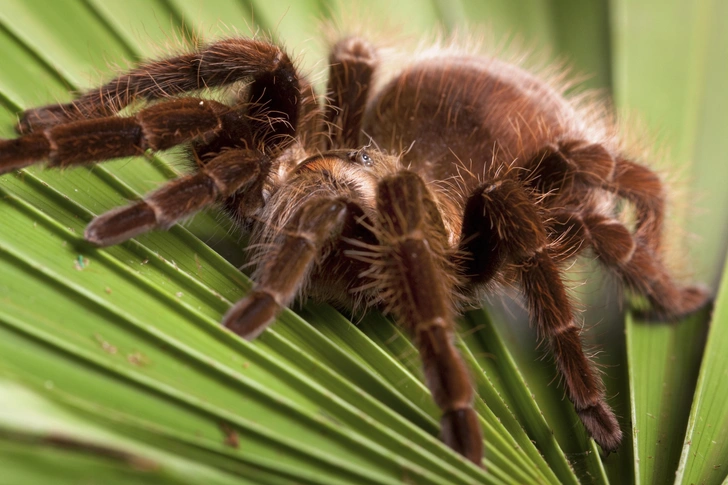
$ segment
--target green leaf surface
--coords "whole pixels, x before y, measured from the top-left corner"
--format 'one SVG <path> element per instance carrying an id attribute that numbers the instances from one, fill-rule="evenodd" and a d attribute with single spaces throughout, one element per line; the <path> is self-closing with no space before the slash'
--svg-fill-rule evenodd
<path id="1" fill-rule="evenodd" d="M 686 426 L 693 393 L 684 390 L 694 389 L 708 321 L 708 313 L 704 311 L 683 322 L 668 323 L 640 322 L 627 318 L 627 338 L 630 361 L 633 406 L 632 411 L 633 427 L 632 431 L 635 447 L 635 483 L 667 483 L 674 477 L 680 453 L 681 432 Z"/>
<path id="2" fill-rule="evenodd" d="M 0 461 L 3 465 L 2 483 L 32 483 L 45 480 L 50 476 L 54 476 L 54 483 L 78 483 L 76 477 L 82 475 L 104 477 L 104 483 L 153 483 L 188 484 L 199 483 L 222 484 L 245 483 L 294 483 L 277 479 L 249 466 L 246 479 L 212 467 L 198 465 L 164 449 L 111 431 L 79 417 L 70 410 L 28 389 L 3 378 L 0 382 L 0 404 L 4 412 L 0 415 Z"/>
<path id="3" fill-rule="evenodd" d="M 728 357 L 725 351 L 726 342 L 728 342 L 728 268 L 724 272 L 718 297 L 716 301 L 712 322 L 693 400 L 686 432 L 682 446 L 682 452 L 677 470 L 675 484 L 701 483 L 708 484 L 724 483 L 728 478 L 728 399 L 726 399 L 726 377 L 728 373 Z"/>
<path id="4" fill-rule="evenodd" d="M 514 322 L 519 314 L 473 311 L 461 321 L 462 346 L 480 396 L 475 403 L 485 435 L 485 472 L 466 462 L 439 442 L 439 412 L 425 386 L 416 349 L 391 321 L 376 313 L 351 318 L 324 304 L 308 303 L 294 312 L 284 311 L 275 325 L 251 345 L 219 328 L 221 315 L 250 288 L 250 281 L 237 269 L 245 260 L 240 236 L 229 220 L 215 211 L 203 212 L 181 226 L 101 250 L 88 246 L 80 235 L 93 216 L 137 198 L 184 171 L 179 150 L 61 172 L 34 167 L 0 179 L 0 483 L 75 483 L 90 476 L 104 483 L 365 483 L 380 484 L 668 483 L 678 464 L 681 441 L 688 431 L 678 472 L 682 483 L 718 483 L 726 478 L 723 439 L 726 417 L 721 348 L 726 295 L 720 296 L 693 404 L 691 398 L 707 325 L 700 315 L 677 326 L 650 326 L 628 320 L 626 346 L 621 318 L 599 289 L 602 280 L 589 276 L 578 296 L 597 310 L 586 314 L 586 341 L 599 343 L 609 397 L 627 431 L 631 414 L 634 430 L 619 453 L 603 460 L 555 381 L 553 365 L 542 360 L 532 331 Z M 0 8 L 0 136 L 11 138 L 17 112 L 31 106 L 70 99 L 72 91 L 94 87 L 137 60 L 180 51 L 186 45 L 223 36 L 260 33 L 283 43 L 320 87 L 327 57 L 320 20 L 336 18 L 387 25 L 415 36 L 439 28 L 452 32 L 467 24 L 498 40 L 513 34 L 540 56 L 568 60 L 578 74 L 591 74 L 586 86 L 612 90 L 620 110 L 637 110 L 672 143 L 676 161 L 688 169 L 716 212 L 693 224 L 709 242 L 698 273 L 708 278 L 723 258 L 727 233 L 720 190 L 722 146 L 715 142 L 728 136 L 724 91 L 728 40 L 719 20 L 726 7 L 716 0 L 698 4 L 673 0 L 660 9 L 644 0 L 637 2 L 458 1 L 345 3 L 324 1 L 142 0 L 5 0 Z M 572 269 L 576 286 L 593 267 Z M 668 37 L 677 27 L 685 41 Z"/>

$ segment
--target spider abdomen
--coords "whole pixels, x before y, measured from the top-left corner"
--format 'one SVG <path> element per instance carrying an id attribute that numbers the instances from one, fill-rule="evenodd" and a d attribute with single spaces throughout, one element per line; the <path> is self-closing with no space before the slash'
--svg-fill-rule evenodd
<path id="1" fill-rule="evenodd" d="M 520 69 L 496 60 L 462 57 L 427 60 L 406 69 L 387 84 L 372 102 L 363 131 L 371 134 L 380 147 L 397 152 L 406 152 L 405 161 L 429 180 L 442 180 L 463 175 L 463 170 L 482 176 L 500 165 L 524 165 L 532 155 L 549 143 L 553 144 L 568 133 L 568 122 L 574 115 L 574 111 L 567 101 L 552 87 Z"/>

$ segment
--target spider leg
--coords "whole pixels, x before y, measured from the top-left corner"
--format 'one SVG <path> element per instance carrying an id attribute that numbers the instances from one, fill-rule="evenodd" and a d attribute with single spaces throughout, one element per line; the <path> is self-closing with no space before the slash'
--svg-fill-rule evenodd
<path id="1" fill-rule="evenodd" d="M 477 239 L 484 245 L 479 253 L 474 246 L 468 248 L 473 259 L 469 269 L 485 268 L 489 275 L 495 272 L 494 265 L 483 261 L 493 257 L 498 261 L 509 262 L 516 266 L 531 315 L 539 334 L 547 343 L 565 385 L 567 395 L 588 432 L 605 451 L 616 451 L 623 435 L 613 412 L 606 403 L 603 385 L 590 360 L 584 353 L 580 336 L 581 328 L 575 324 L 574 313 L 559 270 L 549 253 L 547 234 L 535 205 L 522 185 L 513 179 L 502 179 L 484 185 L 472 195 L 467 205 L 464 228 L 478 231 Z M 483 282 L 479 275 L 466 275 L 475 283 Z M 463 241 L 473 241 L 473 234 L 463 233 Z"/>
<path id="2" fill-rule="evenodd" d="M 636 210 L 636 223 L 635 238 L 643 242 L 648 249 L 656 253 L 660 251 L 665 211 L 665 190 L 658 175 L 644 166 L 618 157 L 612 190 L 632 203 Z"/>
<path id="3" fill-rule="evenodd" d="M 631 289 L 647 298 L 652 306 L 652 312 L 658 316 L 676 318 L 689 314 L 703 307 L 709 299 L 709 292 L 701 286 L 679 286 L 670 275 L 661 259 L 659 254 L 652 250 L 644 240 L 632 235 L 626 227 L 616 219 L 597 214 L 581 215 L 575 212 L 564 211 L 554 214 L 556 231 L 560 233 L 560 252 L 573 256 L 583 248 L 590 245 L 602 264 L 616 272 Z"/>
<path id="4" fill-rule="evenodd" d="M 555 189 L 555 199 L 560 200 L 559 195 L 565 193 L 569 196 L 571 191 L 586 187 L 593 188 L 605 188 L 628 200 L 635 206 L 637 219 L 635 237 L 643 242 L 652 251 L 659 252 L 665 211 L 665 190 L 659 176 L 649 169 L 639 164 L 620 157 L 613 157 L 603 145 L 577 140 L 567 140 L 545 147 L 531 159 L 528 183 L 542 193 L 546 193 Z"/>
<path id="5" fill-rule="evenodd" d="M 372 76 L 379 62 L 377 52 L 369 42 L 358 37 L 348 37 L 339 41 L 333 46 L 329 60 L 330 65 L 327 95 L 329 102 L 325 115 L 325 121 L 329 126 L 330 145 L 326 148 L 350 148 L 358 146 L 360 137 L 362 120 L 371 87 Z"/>
<path id="6" fill-rule="evenodd" d="M 100 87 L 84 93 L 71 103 L 46 106 L 28 110 L 21 115 L 17 130 L 22 134 L 36 132 L 68 121 L 111 116 L 137 99 L 151 100 L 160 99 L 206 88 L 220 87 L 252 78 L 253 82 L 249 88 L 251 99 L 260 99 L 265 102 L 271 93 L 265 93 L 275 87 L 275 96 L 266 110 L 286 114 L 292 127 L 296 125 L 295 120 L 299 93 L 297 72 L 287 54 L 277 46 L 268 42 L 243 38 L 231 38 L 212 43 L 193 52 L 145 63 Z"/>
<path id="7" fill-rule="evenodd" d="M 478 417 L 472 407 L 473 389 L 467 369 L 453 342 L 454 318 L 452 295 L 455 290 L 455 269 L 448 265 L 445 250 L 447 244 L 439 214 L 434 208 L 434 203 L 422 179 L 412 172 L 401 172 L 380 181 L 376 204 L 378 215 L 376 234 L 384 250 L 377 265 L 381 294 L 388 310 L 413 334 L 422 358 L 426 380 L 435 401 L 443 412 L 441 420 L 442 438 L 447 445 L 476 464 L 481 464 L 483 451 L 482 437 Z"/>
<path id="8" fill-rule="evenodd" d="M 309 275 L 324 246 L 334 238 L 338 238 L 346 222 L 349 211 L 348 203 L 340 198 L 315 197 L 304 202 L 287 222 L 267 250 L 254 278 L 257 283 L 252 292 L 233 306 L 224 317 L 223 325 L 235 333 L 248 340 L 253 340 L 271 323 L 282 307 L 288 306 L 298 294 Z"/>
<path id="9" fill-rule="evenodd" d="M 703 306 L 709 298 L 708 290 L 699 286 L 679 287 L 662 263 L 661 242 L 665 200 L 664 188 L 657 174 L 639 164 L 619 158 L 614 159 L 602 145 L 576 141 L 562 141 L 557 145 L 544 148 L 531 161 L 532 170 L 526 183 L 542 194 L 551 193 L 551 206 L 556 206 L 549 213 L 551 227 L 556 234 L 549 239 L 555 241 L 550 252 L 557 263 L 574 256 L 590 245 L 601 262 L 614 271 L 636 292 L 647 297 L 656 315 L 674 318 L 694 312 Z M 609 190 L 633 203 L 636 210 L 635 231 L 632 235 L 625 226 L 613 218 L 569 207 L 586 206 L 594 190 Z"/>
<path id="10" fill-rule="evenodd" d="M 266 176 L 270 167 L 270 160 L 258 151 L 239 149 L 225 151 L 198 169 L 200 172 L 173 180 L 136 203 L 110 211 L 95 218 L 86 228 L 85 239 L 99 246 L 107 246 L 119 243 L 153 229 L 167 229 L 175 223 L 207 206 L 225 199 L 240 191 L 244 191 L 260 179 Z"/>
<path id="11" fill-rule="evenodd" d="M 163 102 L 144 109 L 130 117 L 109 117 L 69 122 L 21 136 L 17 139 L 0 141 L 0 174 L 27 166 L 43 158 L 48 158 L 50 167 L 63 167 L 86 164 L 114 158 L 139 155 L 148 149 L 163 150 L 193 139 L 214 134 L 223 128 L 223 116 L 230 108 L 217 102 L 195 98 L 184 98 Z"/>
<path id="12" fill-rule="evenodd" d="M 526 172 L 527 178 L 523 183 L 543 194 L 549 194 L 554 198 L 582 187 L 602 187 L 614 178 L 616 161 L 603 145 L 580 140 L 564 140 L 557 143 L 548 145 L 532 156 L 528 165 L 531 170 Z"/>
<path id="13" fill-rule="evenodd" d="M 575 324 L 573 313 L 562 279 L 560 272 L 546 250 L 540 250 L 529 260 L 522 262 L 521 279 L 530 310 L 541 335 L 545 338 L 555 359 L 558 371 L 563 377 L 568 396 L 590 436 L 607 452 L 616 452 L 622 439 L 622 432 L 613 411 L 606 403 L 603 385 L 590 360 L 583 352 L 580 336 L 581 329 Z"/>
<path id="14" fill-rule="evenodd" d="M 616 219 L 598 214 L 592 213 L 584 214 L 575 210 L 562 209 L 551 213 L 549 219 L 550 224 L 551 256 L 557 262 L 562 262 L 580 253 L 590 246 L 603 265 L 610 267 L 618 267 L 627 264 L 632 258 L 637 248 L 637 243 L 627 228 Z"/>
<path id="15" fill-rule="evenodd" d="M 324 145 L 326 134 L 323 129 L 324 117 L 324 113 L 322 107 L 320 106 L 318 96 L 312 84 L 306 79 L 302 77 L 299 79 L 301 95 L 298 121 L 299 125 L 296 131 L 297 138 L 307 153 L 314 153 L 321 150 Z"/>

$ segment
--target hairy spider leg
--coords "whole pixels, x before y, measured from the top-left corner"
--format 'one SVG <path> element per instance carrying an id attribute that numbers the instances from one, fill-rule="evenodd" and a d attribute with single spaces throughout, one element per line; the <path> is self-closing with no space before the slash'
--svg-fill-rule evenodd
<path id="1" fill-rule="evenodd" d="M 288 56 L 275 45 L 248 39 L 228 39 L 210 45 L 198 51 L 164 60 L 149 62 L 80 97 L 70 104 L 49 106 L 26 111 L 21 118 L 18 130 L 26 134 L 17 139 L 0 142 L 0 173 L 26 166 L 41 158 L 50 157 L 52 166 L 67 166 L 144 153 L 145 149 L 162 150 L 187 141 L 193 141 L 193 158 L 195 169 L 212 162 L 211 170 L 181 179 L 154 193 L 143 202 L 107 214 L 96 220 L 86 233 L 97 244 L 106 245 L 121 241 L 150 229 L 168 227 L 176 221 L 223 197 L 225 208 L 240 220 L 249 215 L 262 205 L 262 183 L 271 164 L 261 153 L 253 155 L 258 161 L 247 176 L 239 171 L 252 169 L 246 154 L 224 154 L 231 148 L 260 149 L 273 156 L 288 145 L 296 131 L 300 112 L 311 118 L 321 119 L 312 87 L 305 81 L 301 84 L 309 88 L 303 97 L 299 91 L 298 75 Z M 130 117 L 118 117 L 112 115 L 136 99 L 154 100 L 206 87 L 222 86 L 248 78 L 253 78 L 238 105 L 232 108 L 213 101 L 194 98 L 165 100 L 147 107 Z M 224 168 L 231 171 L 235 184 L 210 184 L 213 176 L 222 181 Z M 176 197 L 170 192 L 177 189 L 186 190 Z M 182 201 L 183 196 L 193 194 L 191 198 Z M 235 166 L 235 158 L 239 158 L 240 167 Z M 266 166 L 266 174 L 257 169 Z M 228 190 L 238 185 L 241 190 Z M 122 224 L 113 229 L 112 223 Z"/>
<path id="2" fill-rule="evenodd" d="M 638 294 L 646 296 L 651 305 L 651 310 L 645 313 L 646 317 L 678 318 L 698 310 L 709 302 L 708 290 L 700 286 L 679 286 L 670 275 L 659 256 L 642 241 L 634 237 L 624 225 L 615 219 L 596 214 L 581 215 L 575 212 L 561 211 L 552 215 L 552 226 L 558 235 L 560 251 L 572 256 L 590 245 L 601 263 L 606 267 L 617 274 L 626 285 Z"/>
<path id="3" fill-rule="evenodd" d="M 231 149 L 223 152 L 200 168 L 198 172 L 169 182 L 140 201 L 105 213 L 95 218 L 85 229 L 85 239 L 99 246 L 107 246 L 120 243 L 147 231 L 158 229 L 166 230 L 178 221 L 199 211 L 205 207 L 228 198 L 236 193 L 248 190 L 268 174 L 271 162 L 262 152 L 243 149 Z"/>
<path id="4" fill-rule="evenodd" d="M 652 252 L 644 243 L 638 242 L 632 258 L 627 262 L 616 267 L 616 272 L 621 275 L 627 286 L 639 294 L 646 296 L 652 306 L 649 310 L 636 312 L 647 320 L 664 321 L 665 318 L 672 319 L 678 319 L 693 313 L 711 304 L 710 292 L 707 288 L 701 285 L 680 286 L 676 284 L 659 257 Z"/>
<path id="5" fill-rule="evenodd" d="M 323 127 L 324 121 L 324 112 L 319 101 L 319 97 L 310 81 L 304 77 L 299 75 L 300 94 L 298 118 L 298 126 L 296 130 L 296 138 L 306 153 L 314 153 L 321 150 L 325 145 L 325 141 L 327 137 L 327 133 Z"/>
<path id="6" fill-rule="evenodd" d="M 265 258 L 258 267 L 253 279 L 257 282 L 252 292 L 233 306 L 226 314 L 223 320 L 223 325 L 240 336 L 248 340 L 254 339 L 271 324 L 281 309 L 291 304 L 308 278 L 317 258 L 326 244 L 341 236 L 349 211 L 347 202 L 340 198 L 316 197 L 309 199 L 299 207 L 270 244 L 266 251 Z"/>
<path id="7" fill-rule="evenodd" d="M 276 98 L 267 109 L 289 115 L 289 125 L 295 127 L 296 123 L 294 119 L 299 93 L 298 78 L 296 70 L 288 55 L 277 46 L 265 41 L 242 38 L 229 38 L 212 43 L 195 51 L 164 59 L 144 63 L 98 88 L 86 92 L 70 103 L 45 106 L 27 110 L 21 116 L 16 130 L 22 134 L 38 131 L 73 120 L 112 116 L 137 99 L 149 101 L 166 98 L 205 88 L 216 88 L 253 78 L 250 99 L 266 100 L 265 89 L 275 85 Z"/>
<path id="8" fill-rule="evenodd" d="M 371 88 L 371 81 L 375 70 L 379 62 L 376 50 L 369 42 L 358 37 L 347 37 L 337 42 L 332 48 L 329 59 L 330 65 L 327 92 L 328 103 L 325 115 L 325 121 L 329 130 L 329 148 L 350 148 L 358 146 L 361 133 L 361 126 Z"/>
<path id="9" fill-rule="evenodd" d="M 148 149 L 155 151 L 167 149 L 189 140 L 208 135 L 213 135 L 223 128 L 223 114 L 231 109 L 221 103 L 195 98 L 184 98 L 164 102 L 148 107 L 129 117 L 109 117 L 67 122 L 9 140 L 0 141 L 0 174 L 30 165 L 44 158 L 49 158 L 49 167 L 64 167 L 87 164 L 115 158 L 140 155 Z"/>
<path id="10" fill-rule="evenodd" d="M 628 229 L 614 218 L 592 213 L 584 214 L 571 207 L 549 211 L 549 227 L 551 244 L 550 253 L 555 262 L 560 263 L 576 256 L 590 246 L 602 264 L 608 267 L 616 267 L 627 263 L 632 257 L 636 248 L 636 243 Z"/>
<path id="11" fill-rule="evenodd" d="M 483 261 L 493 257 L 498 261 L 507 261 L 515 264 L 533 321 L 540 337 L 546 341 L 565 385 L 567 395 L 574 405 L 576 411 L 590 435 L 605 451 L 616 451 L 623 436 L 615 416 L 605 401 L 604 389 L 593 364 L 584 353 L 580 336 L 581 328 L 576 325 L 572 306 L 565 289 L 560 271 L 549 254 L 547 233 L 530 195 L 520 182 L 510 179 L 499 179 L 485 184 L 475 191 L 468 201 L 465 213 L 462 241 L 471 241 L 477 239 L 483 250 L 473 252 L 475 248 L 466 247 L 473 261 L 466 268 L 473 270 L 484 270 L 487 276 L 495 272 L 494 264 Z M 475 282 L 484 282 L 478 273 L 466 275 Z"/>
<path id="12" fill-rule="evenodd" d="M 468 371 L 454 343 L 454 313 L 452 296 L 455 291 L 455 280 L 446 276 L 455 273 L 454 268 L 450 266 L 446 252 L 447 240 L 441 220 L 432 198 L 422 179 L 416 173 L 403 171 L 383 179 L 379 184 L 376 205 L 378 217 L 375 232 L 383 247 L 379 261 L 374 264 L 377 272 L 372 275 L 378 280 L 380 293 L 388 311 L 394 314 L 396 320 L 412 333 L 421 355 L 427 385 L 436 403 L 442 411 L 441 426 L 442 439 L 448 446 L 478 465 L 482 464 L 483 442 L 479 419 L 472 406 L 474 391 Z"/>
<path id="13" fill-rule="evenodd" d="M 583 140 L 563 140 L 544 147 L 531 157 L 527 165 L 528 171 L 523 172 L 527 178 L 524 182 L 542 194 L 546 194 L 545 205 L 560 205 L 564 195 L 569 196 L 572 191 L 583 187 L 598 188 L 604 186 L 612 180 L 615 170 L 615 162 L 612 156 L 602 145 L 588 142 Z M 553 199 L 553 204 L 549 204 L 549 199 Z"/>
<path id="14" fill-rule="evenodd" d="M 697 311 L 709 301 L 709 292 L 701 286 L 680 287 L 664 266 L 660 242 L 664 219 L 664 188 L 657 174 L 640 165 L 620 158 L 614 159 L 602 145 L 569 140 L 554 147 L 547 147 L 531 160 L 531 166 L 535 167 L 527 182 L 542 194 L 550 193 L 551 201 L 544 204 L 555 208 L 549 211 L 550 227 L 555 233 L 550 239 L 556 241 L 550 252 L 557 262 L 570 258 L 590 246 L 602 264 L 613 271 L 636 293 L 646 296 L 652 307 L 649 316 L 675 318 Z M 591 212 L 586 202 L 595 189 L 613 192 L 629 201 L 635 206 L 637 219 L 634 235 L 617 219 Z"/>
<path id="15" fill-rule="evenodd" d="M 633 204 L 636 211 L 636 228 L 634 236 L 644 244 L 646 248 L 656 253 L 660 252 L 661 249 L 665 210 L 665 189 L 657 174 L 650 170 L 634 162 L 620 158 L 618 158 L 614 180 L 612 186 L 612 190 Z"/>
<path id="16" fill-rule="evenodd" d="M 559 269 L 551 259 L 547 251 L 542 249 L 523 262 L 520 272 L 521 281 L 531 314 L 531 319 L 535 322 L 541 337 L 545 339 L 554 358 L 559 372 L 563 378 L 568 397 L 574 405 L 576 412 L 589 434 L 605 452 L 616 452 L 622 440 L 622 432 L 613 411 L 606 403 L 603 385 L 594 368 L 593 364 L 583 352 L 580 335 L 581 329 L 575 324 L 573 311 L 566 292 Z"/>

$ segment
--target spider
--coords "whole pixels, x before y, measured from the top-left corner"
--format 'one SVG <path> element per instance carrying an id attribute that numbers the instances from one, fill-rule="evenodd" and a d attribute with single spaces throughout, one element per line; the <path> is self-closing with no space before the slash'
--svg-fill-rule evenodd
<path id="1" fill-rule="evenodd" d="M 85 238 L 99 247 L 117 244 L 149 230 L 165 229 L 208 205 L 218 204 L 251 234 L 255 265 L 253 290 L 227 312 L 222 324 L 245 339 L 253 339 L 275 320 L 277 313 L 304 293 L 342 306 L 384 309 L 411 333 L 421 355 L 427 384 L 441 412 L 442 441 L 472 462 L 481 464 L 483 439 L 473 403 L 474 391 L 465 365 L 453 342 L 457 312 L 496 285 L 520 284 L 534 325 L 554 358 L 566 392 L 587 431 L 606 452 L 617 450 L 623 435 L 594 366 L 583 350 L 574 310 L 563 281 L 563 264 L 589 247 L 597 259 L 635 292 L 646 297 L 655 313 L 671 317 L 693 312 L 706 302 L 707 294 L 700 286 L 680 286 L 665 268 L 661 237 L 665 208 L 665 189 L 657 175 L 628 156 L 609 121 L 564 96 L 563 89 L 503 60 L 445 50 L 406 62 L 386 79 L 381 78 L 383 51 L 357 35 L 339 39 L 331 49 L 326 103 L 322 103 L 286 53 L 274 43 L 250 38 L 227 38 L 180 55 L 147 62 L 69 103 L 35 108 L 21 113 L 17 139 L 0 141 L 0 174 L 47 159 L 49 167 L 70 167 L 186 145 L 192 171 L 131 204 L 96 217 L 86 229 Z M 224 102 L 198 97 L 203 88 L 233 87 Z M 633 228 L 619 221 L 617 206 L 623 199 L 633 207 Z M 120 115 L 122 109 L 139 100 L 141 105 Z"/>

